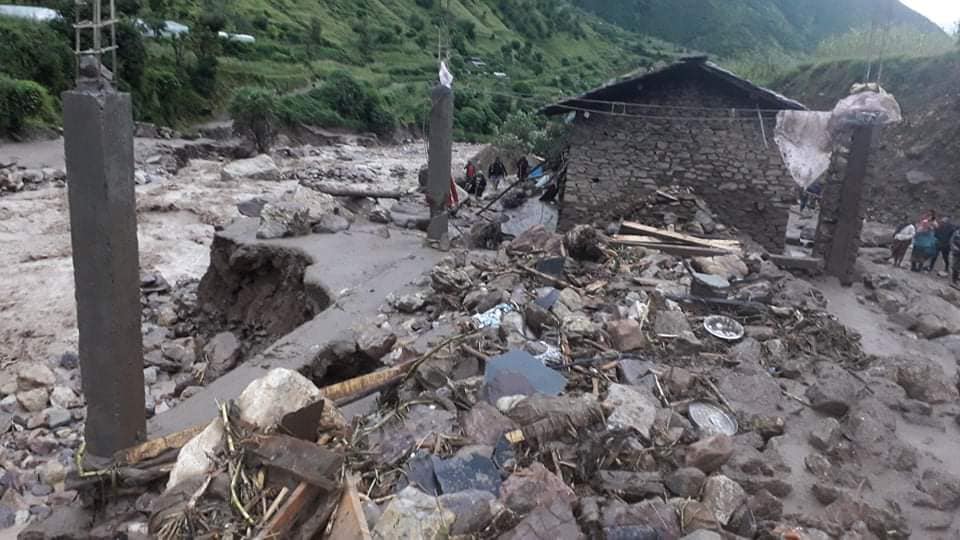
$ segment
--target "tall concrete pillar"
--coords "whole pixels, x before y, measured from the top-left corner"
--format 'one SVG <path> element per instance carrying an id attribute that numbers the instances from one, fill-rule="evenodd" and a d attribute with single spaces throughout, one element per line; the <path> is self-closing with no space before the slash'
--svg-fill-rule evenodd
<path id="1" fill-rule="evenodd" d="M 130 95 L 109 90 L 92 89 L 69 91 L 63 94 L 64 138 L 79 335 L 79 352 L 83 390 L 87 404 L 85 436 L 89 456 L 105 458 L 146 438 L 138 247 L 134 179 L 133 125 Z"/>
<path id="2" fill-rule="evenodd" d="M 448 237 L 448 217 L 446 205 L 450 192 L 452 161 L 452 138 L 454 98 L 452 89 L 439 84 L 431 91 L 432 106 L 429 143 L 427 192 L 430 203 L 430 213 L 431 221 L 427 231 L 429 240 L 440 241 Z"/>

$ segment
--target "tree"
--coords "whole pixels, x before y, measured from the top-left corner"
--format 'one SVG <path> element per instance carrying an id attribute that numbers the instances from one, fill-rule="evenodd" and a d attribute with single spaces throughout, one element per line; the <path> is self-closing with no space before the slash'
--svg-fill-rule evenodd
<path id="1" fill-rule="evenodd" d="M 322 20 L 316 16 L 311 17 L 307 30 L 305 43 L 307 54 L 311 59 L 317 56 L 317 50 L 324 44 Z"/>
<path id="2" fill-rule="evenodd" d="M 229 111 L 234 121 L 235 128 L 246 133 L 256 145 L 258 152 L 263 153 L 268 151 L 275 137 L 278 104 L 273 92 L 267 89 L 256 87 L 243 87 L 234 92 L 229 105 Z"/>

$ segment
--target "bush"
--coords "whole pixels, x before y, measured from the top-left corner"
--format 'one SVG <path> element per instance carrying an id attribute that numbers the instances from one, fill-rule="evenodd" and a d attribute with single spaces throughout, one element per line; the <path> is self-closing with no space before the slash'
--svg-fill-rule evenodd
<path id="1" fill-rule="evenodd" d="M 32 81 L 20 80 L 0 77 L 0 133 L 6 133 L 10 134 L 20 132 L 27 120 L 41 117 L 48 109 L 49 97 L 44 87 Z"/>
<path id="2" fill-rule="evenodd" d="M 354 78 L 347 72 L 339 71 L 330 75 L 317 91 L 311 92 L 316 98 L 325 103 L 334 111 L 344 119 L 354 121 L 365 128 L 379 135 L 390 134 L 396 128 L 396 121 L 392 114 L 384 107 L 381 96 L 373 87 Z"/>
<path id="3" fill-rule="evenodd" d="M 229 111 L 234 121 L 235 128 L 247 132 L 261 153 L 268 151 L 274 137 L 278 106 L 274 93 L 267 89 L 256 87 L 242 87 L 234 92 L 229 105 Z"/>
<path id="4" fill-rule="evenodd" d="M 64 35 L 55 31 L 47 24 L 4 17 L 0 17 L 0 68 L 7 76 L 17 79 L 34 81 L 45 87 L 53 94 L 58 94 L 67 89 L 72 78 L 73 55 L 68 41 Z"/>

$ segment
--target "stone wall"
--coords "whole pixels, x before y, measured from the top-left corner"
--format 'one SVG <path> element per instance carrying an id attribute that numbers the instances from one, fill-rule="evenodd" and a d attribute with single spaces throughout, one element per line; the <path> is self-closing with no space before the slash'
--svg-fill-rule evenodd
<path id="1" fill-rule="evenodd" d="M 764 112 L 763 129 L 756 113 L 693 110 L 686 107 L 758 108 L 756 103 L 723 88 L 715 81 L 693 79 L 662 85 L 655 90 L 644 89 L 637 105 L 615 111 L 645 118 L 578 112 L 571 135 L 568 175 L 560 217 L 560 228 L 565 230 L 579 223 L 604 224 L 634 215 L 646 197 L 660 187 L 670 185 L 688 186 L 708 204 L 720 221 L 745 233 L 772 252 L 781 253 L 784 246 L 789 207 L 796 194 L 796 187 L 784 165 L 772 137 L 776 113 Z"/>

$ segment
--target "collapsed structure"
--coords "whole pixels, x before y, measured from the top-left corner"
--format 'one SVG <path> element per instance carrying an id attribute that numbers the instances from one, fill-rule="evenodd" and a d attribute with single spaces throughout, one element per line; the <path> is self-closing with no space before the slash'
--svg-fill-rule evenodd
<path id="1" fill-rule="evenodd" d="M 619 81 L 543 109 L 549 116 L 570 115 L 572 126 L 566 184 L 562 191 L 561 229 L 568 229 L 578 223 L 603 223 L 634 215 L 639 202 L 664 185 L 689 186 L 716 211 L 720 220 L 746 233 L 774 254 L 783 250 L 789 208 L 797 189 L 772 138 L 778 110 L 805 110 L 804 105 L 736 76 L 701 57 L 689 58 L 665 68 Z"/>

